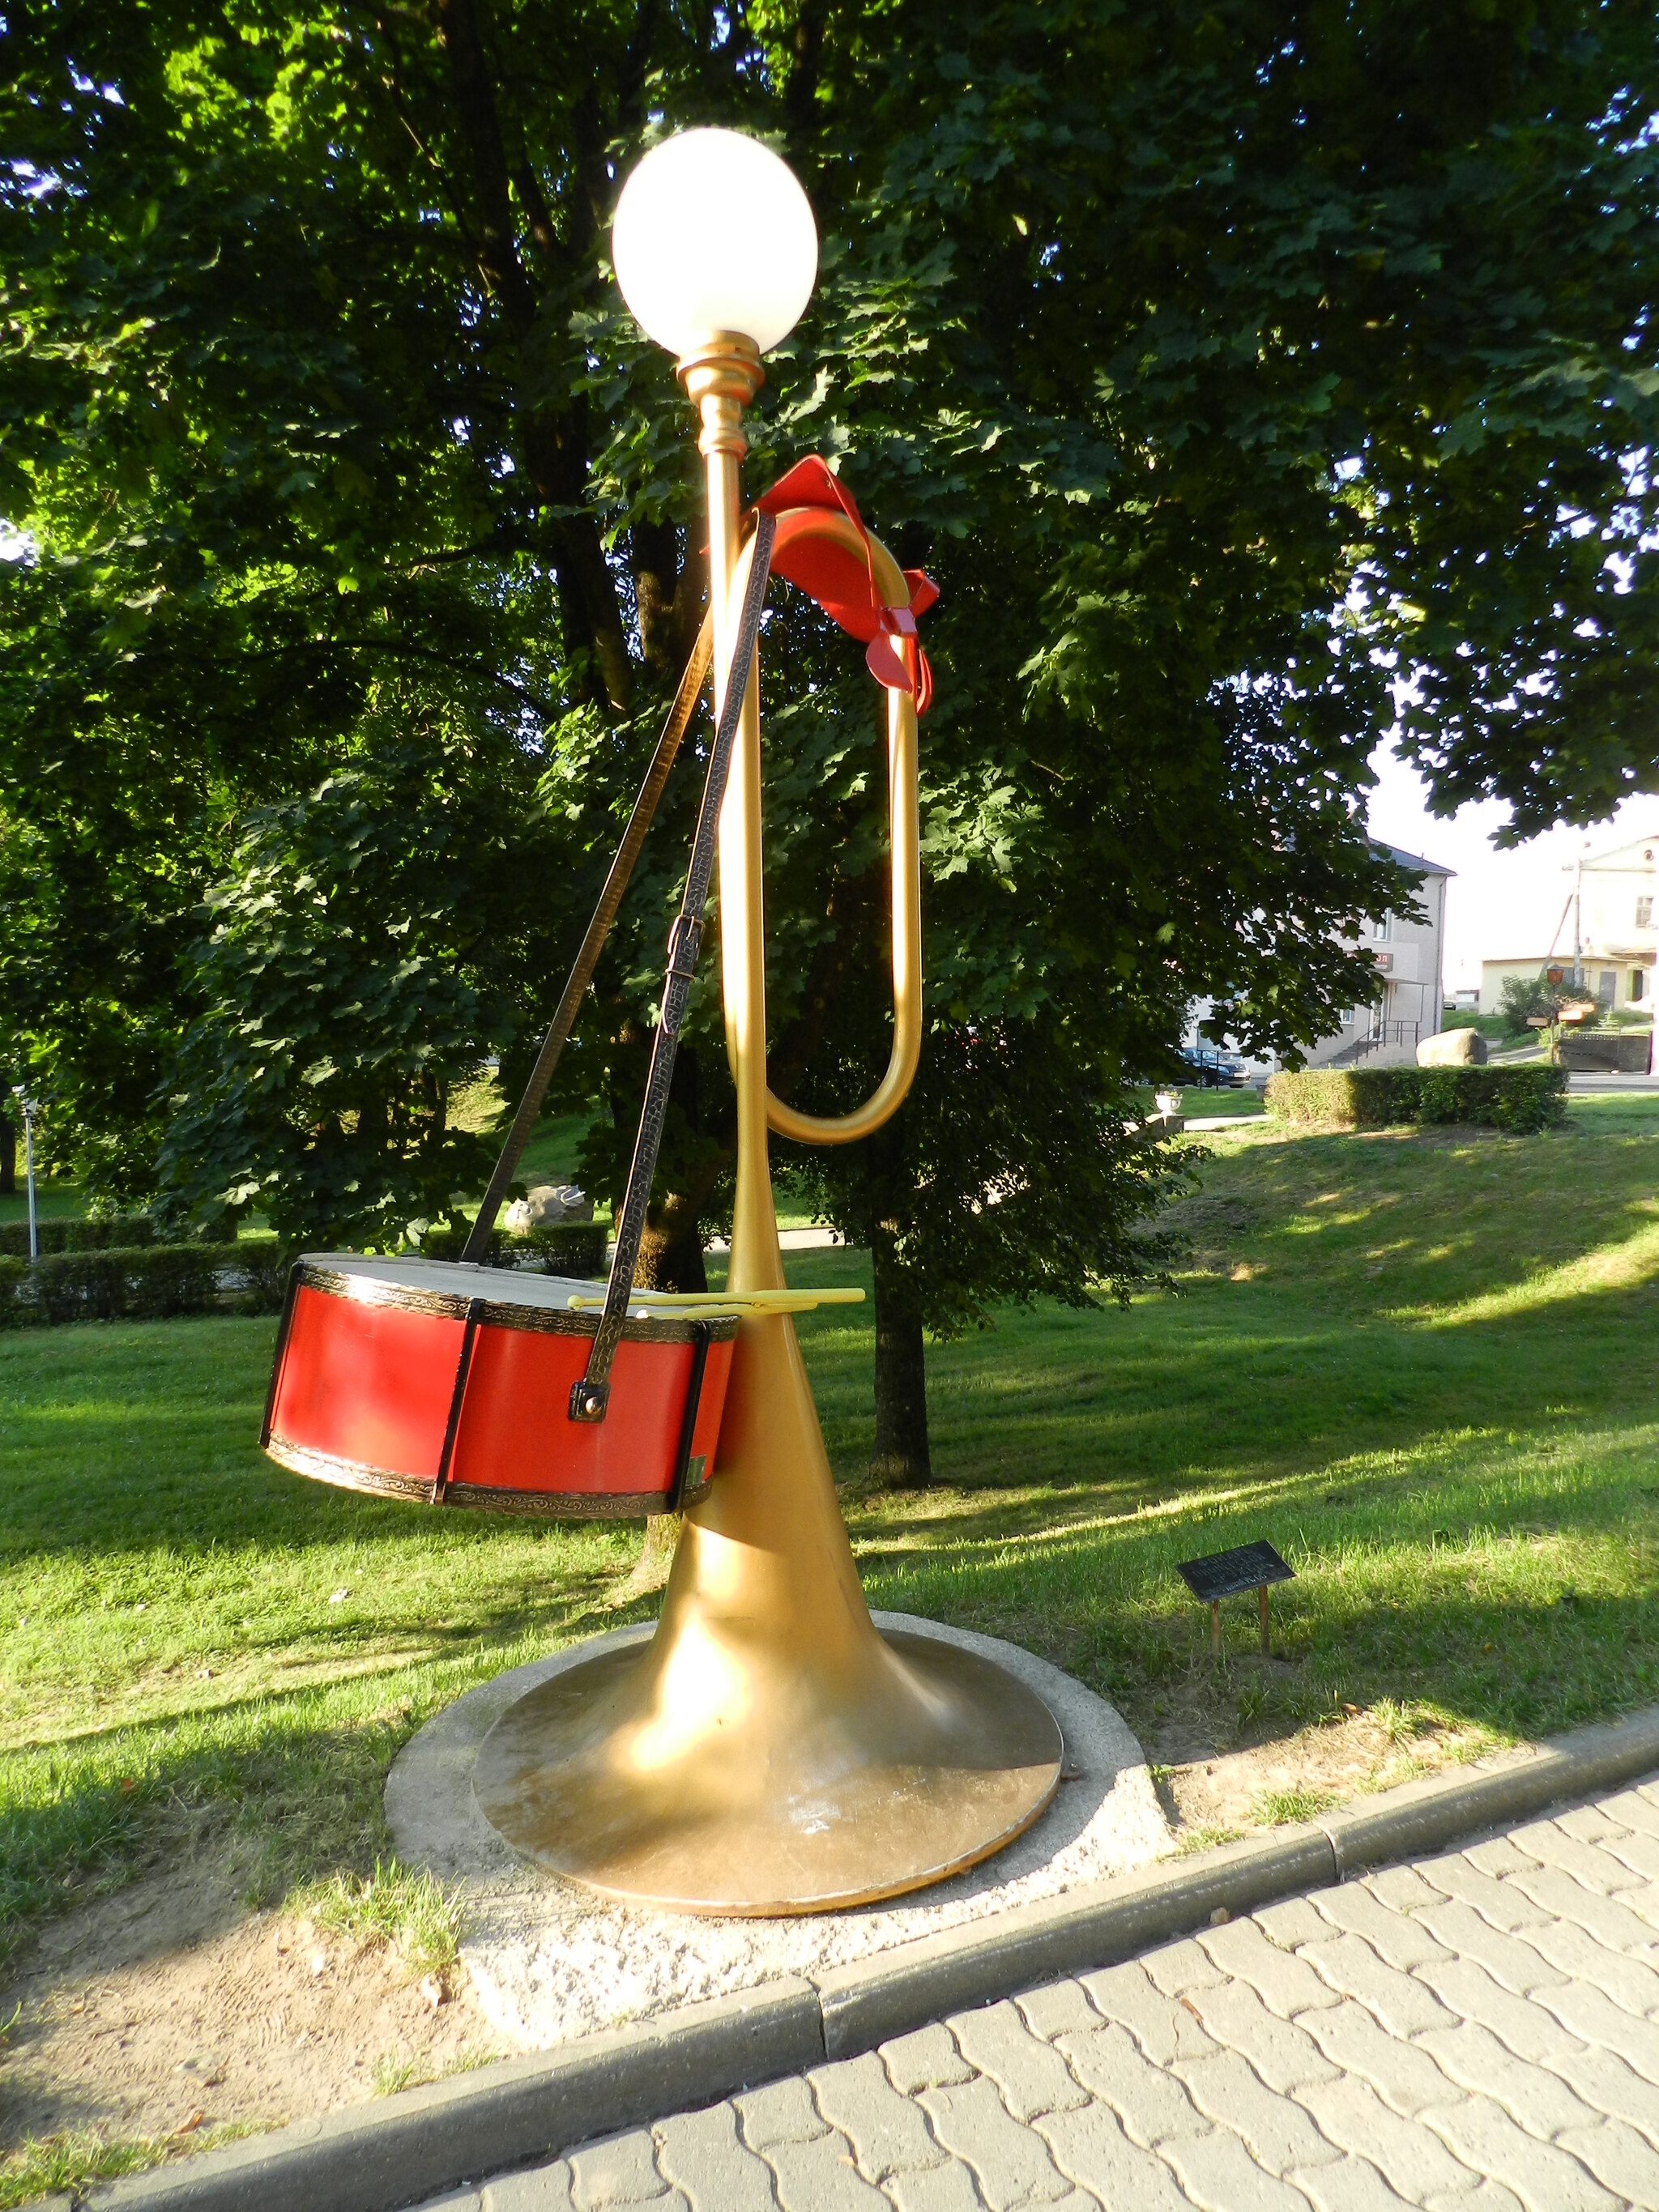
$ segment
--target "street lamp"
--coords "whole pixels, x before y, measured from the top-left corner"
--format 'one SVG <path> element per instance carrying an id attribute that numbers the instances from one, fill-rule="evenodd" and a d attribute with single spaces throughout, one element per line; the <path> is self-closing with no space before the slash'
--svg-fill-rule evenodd
<path id="1" fill-rule="evenodd" d="M 1062 1748 L 1058 1726 L 1036 1694 L 986 1657 L 933 1637 L 878 1633 L 863 1597 L 791 1317 L 752 1308 L 739 1322 L 713 1483 L 684 1518 L 657 1631 L 648 1644 L 605 1653 L 560 1674 L 507 1710 L 480 1751 L 473 1783 L 478 1802 L 498 1832 L 547 1865 L 616 1897 L 702 1911 L 746 1915 L 830 1909 L 913 1889 L 981 1860 L 1030 1826 L 1056 1788 Z M 734 672 L 744 410 L 764 381 L 761 356 L 786 337 L 806 307 L 817 272 L 817 232 L 805 192 L 783 161 L 753 139 L 700 129 L 670 139 L 645 157 L 622 191 L 612 241 L 617 280 L 643 329 L 677 355 L 679 378 L 699 413 L 707 474 L 716 711 L 736 679 L 745 700 L 719 826 L 720 922 L 726 1045 L 737 1095 L 738 1158 L 728 1291 L 761 1294 L 786 1288 L 767 1154 L 769 1127 L 799 1141 L 848 1142 L 879 1126 L 901 1103 L 916 1066 L 921 1015 L 915 698 L 889 688 L 889 769 L 893 826 L 894 1048 L 887 1077 L 859 1113 L 822 1121 L 774 1099 L 767 1085 L 759 702 L 757 667 Z M 793 509 L 777 517 L 779 546 L 792 531 L 845 539 L 888 607 L 908 611 L 911 589 L 889 553 L 845 515 Z"/>
<path id="2" fill-rule="evenodd" d="M 659 143 L 631 173 L 619 198 L 612 234 L 613 266 L 628 305 L 645 333 L 683 361 L 732 337 L 757 356 L 773 350 L 793 330 L 810 301 L 818 268 L 817 228 L 807 198 L 788 166 L 758 141 L 727 130 L 696 128 Z"/>

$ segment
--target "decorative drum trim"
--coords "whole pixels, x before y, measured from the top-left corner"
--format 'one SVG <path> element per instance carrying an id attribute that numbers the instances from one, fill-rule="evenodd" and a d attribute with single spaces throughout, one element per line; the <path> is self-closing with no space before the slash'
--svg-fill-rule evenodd
<path id="1" fill-rule="evenodd" d="M 264 1446 L 267 1455 L 294 1473 L 356 1491 L 427 1503 L 432 1498 L 431 1481 L 310 1449 L 274 1435 Z"/>
<path id="2" fill-rule="evenodd" d="M 713 1486 L 705 1477 L 686 1482 L 678 1504 L 669 1493 L 588 1493 L 538 1492 L 470 1486 L 447 1488 L 440 1503 L 449 1506 L 501 1512 L 523 1517 L 554 1519 L 598 1518 L 638 1519 L 686 1510 L 702 1502 Z M 365 1494 L 420 1504 L 432 1503 L 431 1482 L 313 1451 L 277 1438 L 265 1447 L 268 1455 L 295 1474 Z"/>
<path id="3" fill-rule="evenodd" d="M 301 1260 L 291 1272 L 283 1329 L 284 1336 L 295 1289 L 303 1286 L 366 1304 L 389 1305 L 465 1321 L 477 1293 L 438 1291 L 330 1268 Z M 486 1297 L 479 1318 L 482 1325 L 591 1338 L 598 1332 L 599 1309 L 568 1310 Z M 711 1316 L 707 1320 L 630 1316 L 624 1328 L 624 1340 L 663 1344 L 696 1344 L 700 1328 L 708 1332 L 713 1341 L 735 1337 L 738 1320 L 736 1316 Z"/>

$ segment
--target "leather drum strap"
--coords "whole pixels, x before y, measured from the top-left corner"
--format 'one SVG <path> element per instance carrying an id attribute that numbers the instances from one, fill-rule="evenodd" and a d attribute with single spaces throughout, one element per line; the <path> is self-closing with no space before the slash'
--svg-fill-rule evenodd
<path id="1" fill-rule="evenodd" d="M 752 557 L 724 696 L 713 744 L 680 911 L 670 933 L 667 975 L 653 1050 L 641 1119 L 617 1231 L 605 1306 L 583 1376 L 572 1388 L 568 1415 L 574 1421 L 602 1422 L 607 1407 L 610 1371 L 624 1327 L 663 1131 L 675 1058 L 696 968 L 730 765 L 757 643 L 760 619 L 769 575 L 776 524 L 771 514 L 759 514 Z"/>

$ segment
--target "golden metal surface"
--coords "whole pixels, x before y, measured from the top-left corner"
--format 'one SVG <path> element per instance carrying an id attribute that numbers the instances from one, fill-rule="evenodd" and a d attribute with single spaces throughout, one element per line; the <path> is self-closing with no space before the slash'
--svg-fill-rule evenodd
<path id="1" fill-rule="evenodd" d="M 750 1310 L 738 1322 L 714 1476 L 708 1493 L 686 1515 L 651 1644 L 569 1670 L 509 1708 L 480 1752 L 474 1790 L 489 1819 L 520 1850 L 610 1895 L 710 1913 L 769 1914 L 828 1909 L 915 1889 L 992 1854 L 1036 1818 L 1059 1779 L 1059 1728 L 1035 1692 L 978 1656 L 930 1640 L 879 1637 L 863 1598 L 795 1334 L 787 1313 Z M 808 1140 L 841 1141 L 877 1127 L 898 1107 L 914 1073 L 921 1024 L 915 707 L 906 700 L 889 724 L 893 836 L 895 1040 L 888 1076 L 858 1115 L 825 1124 L 780 1105 L 767 1088 L 758 684 L 752 665 L 720 828 L 720 927 L 727 1050 L 738 1098 L 738 1162 L 728 1291 L 739 1294 L 786 1291 L 768 1161 L 768 1121 Z M 755 349 L 738 340 L 707 348 L 679 369 L 701 415 L 708 471 L 716 707 L 728 684 L 739 593 L 742 410 L 762 380 Z M 890 555 L 877 548 L 874 574 L 893 605 L 908 595 Z"/>
<path id="2" fill-rule="evenodd" d="M 712 340 L 702 350 L 679 362 L 677 372 L 701 418 L 700 449 L 709 462 L 711 494 L 714 472 L 711 463 L 717 453 L 732 464 L 729 477 L 735 532 L 737 482 L 734 465 L 747 453 L 747 441 L 742 428 L 742 414 L 765 380 L 763 369 L 753 342 L 740 335 L 732 334 Z M 730 581 L 732 566 L 728 557 L 725 566 L 712 561 L 710 572 L 716 584 L 717 657 L 720 616 L 718 586 Z"/>
<path id="3" fill-rule="evenodd" d="M 649 1646 L 601 1656 L 550 1680 L 510 1707 L 483 1742 L 475 1770 L 474 1794 L 492 1825 L 521 1851 L 605 1894 L 703 1914 L 762 1917 L 842 1908 L 925 1886 L 987 1857 L 1030 1826 L 1054 1793 L 1060 1759 L 1060 1730 L 1036 1693 L 979 1655 L 915 1634 L 874 1639 L 857 1682 L 829 1680 L 813 1665 L 753 1669 L 740 1650 L 704 1654 L 715 1698 L 700 1694 L 693 1715 L 672 1714 L 660 1634 Z"/>
<path id="4" fill-rule="evenodd" d="M 778 1134 L 799 1143 L 838 1144 L 851 1142 L 872 1133 L 890 1118 L 908 1091 L 920 1060 L 922 1024 L 917 717 L 913 696 L 896 690 L 888 692 L 891 944 L 894 1026 L 889 1066 L 875 1091 L 859 1109 L 841 1116 L 823 1117 L 800 1112 L 767 1091 L 768 1125 Z"/>

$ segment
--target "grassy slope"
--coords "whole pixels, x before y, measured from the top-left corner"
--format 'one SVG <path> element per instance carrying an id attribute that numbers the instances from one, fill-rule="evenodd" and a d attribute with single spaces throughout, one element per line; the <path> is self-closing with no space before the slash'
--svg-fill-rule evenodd
<path id="1" fill-rule="evenodd" d="M 1098 1318 L 1043 1312 L 933 1358 L 938 1460 L 976 1486 L 960 1500 L 870 1500 L 858 1522 L 871 1594 L 1024 1636 L 1108 1692 L 1148 1735 L 1200 1668 L 1201 1618 L 1172 1571 L 1179 1558 L 1270 1535 L 1297 1569 L 1299 1582 L 1275 1596 L 1280 1643 L 1296 1665 L 1269 1681 L 1249 1671 L 1228 1684 L 1239 1722 L 1264 1728 L 1389 1698 L 1501 1734 L 1545 1730 L 1659 1695 L 1659 1227 L 1654 1105 L 1616 1101 L 1575 1110 L 1573 1130 L 1543 1140 L 1428 1137 L 1216 1139 L 1200 1194 L 1182 1209 L 1194 1247 L 1184 1296 Z M 1249 1650 L 1251 1608 L 1241 1603 L 1230 1625 L 1237 1650 Z M 941 1557 L 929 1547 L 947 1534 L 970 1540 Z M 843 1462 L 856 1441 L 842 1431 L 832 1439 Z"/>
<path id="2" fill-rule="evenodd" d="M 1272 1731 L 1349 1701 L 1420 1708 L 1498 1733 L 1536 1732 L 1659 1696 L 1659 1225 L 1654 1103 L 1586 1101 L 1560 1136 L 1216 1139 L 1185 1215 L 1194 1243 L 1184 1296 L 1077 1314 L 1048 1306 L 929 1354 L 937 1491 L 920 1498 L 857 1494 L 872 1438 L 870 1310 L 807 1319 L 801 1330 L 871 1599 L 1016 1636 L 1101 1687 L 1149 1735 L 1175 1700 L 1221 1698 L 1232 1727 Z M 482 1675 L 650 1607 L 627 1589 L 641 1539 L 629 1528 L 538 1528 L 398 1508 L 310 1486 L 264 1463 L 254 1447 L 274 1323 L 228 1319 L 31 1332 L 0 1340 L 0 1877 L 12 1914 L 24 1917 L 165 1853 L 181 1825 L 222 1825 L 237 1838 L 252 1895 L 374 1861 L 385 1765 L 414 1725 Z M 1216 1685 L 1201 1661 L 1201 1619 L 1173 1572 L 1179 1558 L 1268 1534 L 1299 1571 L 1277 1610 L 1289 1666 L 1268 1677 L 1240 1661 Z M 861 1255 L 817 1251 L 791 1257 L 794 1280 L 868 1280 Z M 1230 1626 L 1242 1656 L 1251 1629 L 1243 1606 Z"/>
<path id="3" fill-rule="evenodd" d="M 1239 1088 L 1204 1088 L 1193 1085 L 1182 1090 L 1180 1113 L 1188 1117 L 1249 1117 L 1260 1115 L 1263 1110 L 1262 1093 L 1253 1086 Z"/>

